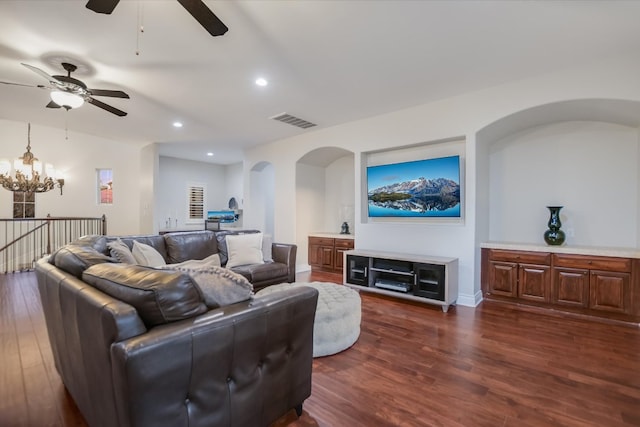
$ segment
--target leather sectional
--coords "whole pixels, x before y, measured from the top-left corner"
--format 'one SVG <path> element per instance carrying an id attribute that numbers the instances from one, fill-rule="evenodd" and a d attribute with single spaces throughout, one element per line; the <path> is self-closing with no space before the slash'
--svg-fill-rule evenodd
<path id="1" fill-rule="evenodd" d="M 111 237 L 95 236 L 68 245 L 49 257 L 36 262 L 36 270 L 39 289 L 56 368 L 64 383 L 90 427 L 267 426 L 294 408 L 300 415 L 303 401 L 311 394 L 313 327 L 318 294 L 314 288 L 301 287 L 217 308 L 206 307 L 187 274 L 176 271 L 114 263 L 107 254 L 106 243 Z M 144 236 L 121 238 L 125 243 L 135 239 L 154 246 L 168 261 L 179 262 L 190 257 L 202 258 L 218 250 L 218 240 L 212 231 L 159 236 Z M 284 264 L 287 268 L 270 276 L 258 266 L 240 268 L 239 272 L 263 286 L 277 281 L 292 281 L 295 267 L 295 246 L 273 244 L 273 264 Z M 107 281 L 128 298 L 115 298 L 97 284 Z"/>

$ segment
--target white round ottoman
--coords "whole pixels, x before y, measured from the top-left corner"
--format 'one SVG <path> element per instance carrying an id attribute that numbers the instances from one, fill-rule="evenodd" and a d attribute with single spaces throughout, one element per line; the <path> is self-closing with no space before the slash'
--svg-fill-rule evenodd
<path id="1" fill-rule="evenodd" d="M 358 292 L 346 286 L 322 282 L 295 282 L 269 286 L 258 292 L 257 297 L 298 286 L 309 286 L 317 289 L 319 293 L 314 325 L 313 358 L 335 354 L 348 348 L 356 342 L 360 333 L 361 311 L 361 300 Z"/>

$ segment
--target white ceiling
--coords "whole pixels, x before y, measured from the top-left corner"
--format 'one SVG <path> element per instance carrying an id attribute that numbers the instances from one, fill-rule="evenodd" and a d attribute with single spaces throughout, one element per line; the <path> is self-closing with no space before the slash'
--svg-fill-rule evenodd
<path id="1" fill-rule="evenodd" d="M 81 66 L 73 75 L 91 88 L 125 90 L 132 99 L 97 98 L 129 113 L 123 119 L 90 105 L 70 111 L 44 108 L 49 101 L 47 90 L 0 84 L 0 118 L 57 127 L 140 145 L 158 141 L 163 155 L 224 164 L 240 161 L 243 148 L 504 83 L 551 71 L 590 63 L 625 54 L 640 52 L 640 1 L 345 1 L 310 0 L 204 1 L 229 28 L 227 35 L 212 38 L 175 0 L 122 0 L 111 15 L 99 15 L 85 8 L 86 1 L 6 0 L 0 1 L 0 80 L 35 85 L 48 82 L 19 64 L 25 62 L 52 74 L 65 74 L 59 63 L 65 61 Z M 319 125 L 306 131 L 268 119 L 283 111 Z M 265 89 L 253 84 L 259 75 L 271 82 Z M 181 130 L 171 127 L 175 119 L 185 123 Z M 206 157 L 206 151 L 214 151 L 215 157 Z M 141 21 L 145 32 L 137 31 Z"/>

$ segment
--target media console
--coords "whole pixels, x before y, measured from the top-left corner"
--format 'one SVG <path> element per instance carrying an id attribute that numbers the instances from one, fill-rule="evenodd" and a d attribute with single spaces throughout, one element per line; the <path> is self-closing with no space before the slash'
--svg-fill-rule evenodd
<path id="1" fill-rule="evenodd" d="M 350 250 L 344 252 L 343 284 L 360 290 L 399 297 L 416 301 L 441 305 L 444 312 L 448 311 L 449 306 L 455 304 L 458 293 L 458 262 L 457 258 L 414 256 L 416 255 L 364 250 Z"/>

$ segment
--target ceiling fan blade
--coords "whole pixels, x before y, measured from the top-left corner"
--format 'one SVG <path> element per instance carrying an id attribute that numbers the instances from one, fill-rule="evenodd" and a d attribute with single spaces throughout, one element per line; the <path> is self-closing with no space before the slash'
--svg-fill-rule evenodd
<path id="1" fill-rule="evenodd" d="M 90 95 L 97 96 L 104 96 L 109 97 L 124 98 L 128 99 L 130 98 L 128 94 L 122 91 L 114 90 L 89 89 L 88 88 L 88 93 L 89 91 Z"/>
<path id="2" fill-rule="evenodd" d="M 38 74 L 46 79 L 51 83 L 62 83 L 54 77 L 48 74 L 42 70 L 36 67 L 24 63 L 20 63 L 24 66 L 37 74 Z"/>
<path id="3" fill-rule="evenodd" d="M 109 105 L 102 102 L 91 97 L 85 97 L 86 101 L 96 106 L 114 114 L 118 116 L 123 117 L 127 115 L 127 113 Z"/>
<path id="4" fill-rule="evenodd" d="M 107 14 L 111 14 L 119 2 L 121 0 L 89 0 L 86 5 L 86 9 L 87 8 L 97 13 Z"/>
<path id="5" fill-rule="evenodd" d="M 57 104 L 53 101 L 50 101 L 46 106 L 46 108 L 62 108 L 61 106 Z"/>
<path id="6" fill-rule="evenodd" d="M 11 85 L 27 87 L 41 88 L 45 88 L 45 86 L 43 85 L 33 85 L 17 83 L 12 82 L 0 81 L 0 84 Z"/>
<path id="7" fill-rule="evenodd" d="M 228 31 L 228 27 L 204 4 L 202 0 L 177 0 L 212 36 L 220 36 L 224 34 Z"/>

